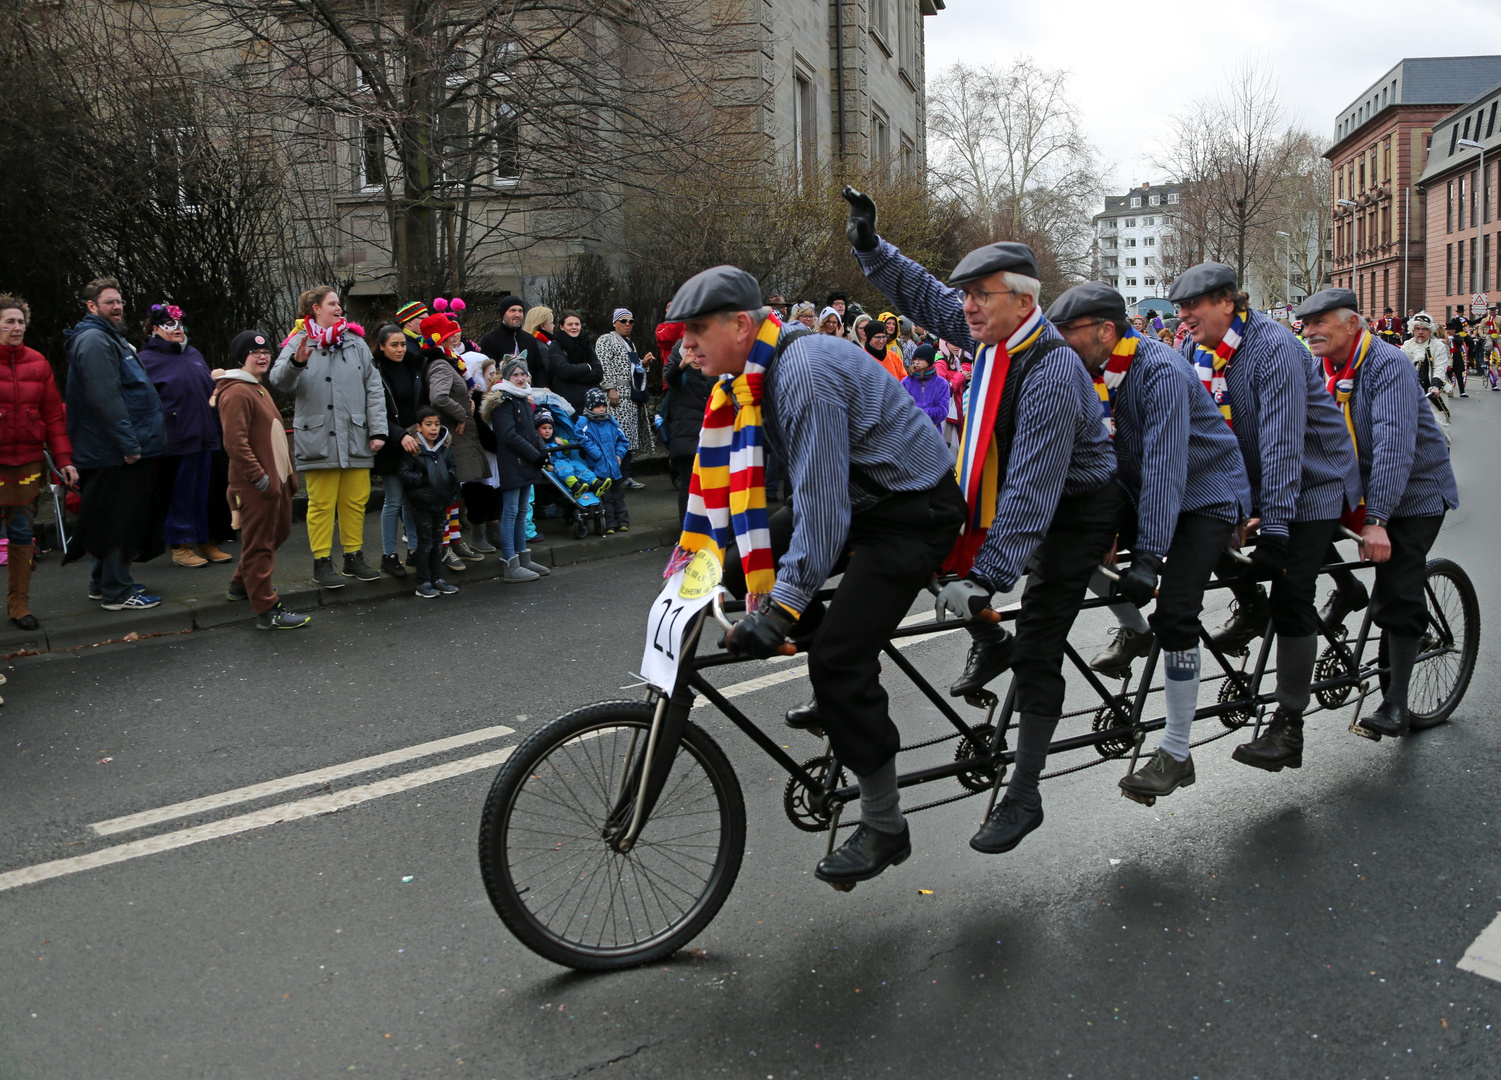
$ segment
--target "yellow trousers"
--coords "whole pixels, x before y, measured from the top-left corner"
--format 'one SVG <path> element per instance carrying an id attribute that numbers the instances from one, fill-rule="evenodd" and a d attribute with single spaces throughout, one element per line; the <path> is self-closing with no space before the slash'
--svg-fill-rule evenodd
<path id="1" fill-rule="evenodd" d="M 329 557 L 331 553 L 335 512 L 338 518 L 341 544 L 346 555 L 362 549 L 365 509 L 370 493 L 370 471 L 366 468 L 305 469 L 300 476 L 308 495 L 306 522 L 312 554 L 315 559 Z"/>

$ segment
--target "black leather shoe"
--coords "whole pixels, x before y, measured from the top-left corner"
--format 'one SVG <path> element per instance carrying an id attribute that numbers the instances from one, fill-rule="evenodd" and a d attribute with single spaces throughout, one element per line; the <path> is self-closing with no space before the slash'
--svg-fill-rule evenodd
<path id="1" fill-rule="evenodd" d="M 1369 602 L 1369 593 L 1363 584 L 1359 584 L 1358 591 L 1332 590 L 1318 614 L 1325 631 L 1334 637 L 1343 638 L 1348 636 L 1348 630 L 1344 625 L 1349 614 L 1366 609 Z"/>
<path id="2" fill-rule="evenodd" d="M 1301 716 L 1284 712 L 1279 707 L 1261 736 L 1236 748 L 1231 757 L 1236 761 L 1272 772 L 1280 771 L 1284 768 L 1300 768 L 1302 764 L 1303 734 L 1303 721 Z"/>
<path id="3" fill-rule="evenodd" d="M 972 849 L 985 854 L 997 854 L 1011 851 L 1032 831 L 1042 824 L 1044 817 L 1042 808 L 1028 809 L 1004 797 L 969 842 Z"/>
<path id="4" fill-rule="evenodd" d="M 816 699 L 812 699 L 807 704 L 787 710 L 785 714 L 785 721 L 788 727 L 798 730 L 812 731 L 816 734 L 822 734 L 822 727 Z"/>
<path id="5" fill-rule="evenodd" d="M 1117 627 L 1111 631 L 1113 639 L 1110 645 L 1094 656 L 1089 665 L 1095 672 L 1116 677 L 1128 670 L 1135 659 L 1147 657 L 1155 637 L 1149 632 L 1141 633 L 1125 627 Z"/>
<path id="6" fill-rule="evenodd" d="M 815 876 L 822 881 L 837 884 L 851 884 L 876 877 L 888 867 L 905 861 L 911 855 L 910 830 L 905 826 L 900 834 L 885 833 L 861 823 L 846 842 L 819 862 L 815 870 Z"/>
<path id="7" fill-rule="evenodd" d="M 954 697 L 965 697 L 979 692 L 991 681 L 1011 667 L 1015 638 L 1008 632 L 1001 629 L 998 639 L 973 642 L 969 651 L 965 667 L 959 678 L 951 685 L 950 694 Z"/>
<path id="8" fill-rule="evenodd" d="M 1359 721 L 1359 726 L 1371 732 L 1391 737 L 1400 737 L 1409 734 L 1411 717 L 1407 708 L 1384 701 L 1376 710 Z"/>
<path id="9" fill-rule="evenodd" d="M 20 629 L 24 631 L 33 631 L 39 629 L 40 625 L 39 621 L 33 613 L 28 613 L 18 618 L 12 618 L 11 621 Z"/>
<path id="10" fill-rule="evenodd" d="M 1250 642 L 1264 633 L 1270 617 L 1270 607 L 1268 595 L 1263 587 L 1258 584 L 1253 600 L 1246 602 L 1237 600 L 1232 603 L 1232 616 L 1209 634 L 1210 643 L 1222 653 L 1238 653 L 1244 651 Z"/>

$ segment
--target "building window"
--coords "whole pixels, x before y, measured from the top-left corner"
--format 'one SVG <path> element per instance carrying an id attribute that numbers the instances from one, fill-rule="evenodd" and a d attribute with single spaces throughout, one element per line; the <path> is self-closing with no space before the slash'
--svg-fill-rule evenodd
<path id="1" fill-rule="evenodd" d="M 1137 279 L 1133 277 L 1128 277 L 1124 280 L 1127 287 L 1135 287 L 1137 284 Z"/>
<path id="2" fill-rule="evenodd" d="M 899 71 L 905 73 L 915 89 L 916 85 L 916 59 L 915 36 L 917 15 L 911 0 L 895 0 L 896 10 L 896 19 L 897 55 Z"/>
<path id="3" fill-rule="evenodd" d="M 1126 267 L 1135 267 L 1137 264 L 1137 260 L 1134 258 L 1126 258 L 1125 263 Z"/>
<path id="4" fill-rule="evenodd" d="M 1156 237 L 1148 236 L 1143 239 L 1143 245 L 1148 247 L 1155 246 Z"/>
<path id="5" fill-rule="evenodd" d="M 1124 242 L 1124 247 L 1128 248 L 1132 248 L 1136 247 L 1136 240 L 1133 238 L 1126 238 Z"/>
<path id="6" fill-rule="evenodd" d="M 1344 198 L 1345 193 L 1344 188 L 1344 171 L 1341 169 L 1336 171 L 1335 177 L 1336 181 L 1336 198 Z"/>
<path id="7" fill-rule="evenodd" d="M 887 117 L 882 113 L 873 109 L 872 114 L 872 155 L 874 163 L 888 164 L 891 153 L 890 127 Z"/>
<path id="8" fill-rule="evenodd" d="M 1470 173 L 1470 189 L 1471 195 L 1469 209 L 1469 220 L 1472 227 L 1479 221 L 1478 212 L 1478 192 L 1479 188 L 1478 179 L 1478 170 Z"/>
<path id="9" fill-rule="evenodd" d="M 1490 138 L 1494 131 L 1497 112 L 1497 102 L 1493 102 L 1491 108 L 1486 130 L 1486 138 Z"/>
<path id="10" fill-rule="evenodd" d="M 1454 183 L 1451 179 L 1446 186 L 1446 232 L 1451 233 L 1454 231 Z"/>
<path id="11" fill-rule="evenodd" d="M 1138 302 L 1138 298 L 1135 296 L 1127 296 L 1127 305 L 1134 305 Z M 1134 285 L 1134 281 L 1128 280 L 1128 285 Z"/>
<path id="12" fill-rule="evenodd" d="M 1175 192 L 1170 192 L 1166 197 L 1167 203 L 1171 205 L 1179 203 L 1179 194 Z"/>
<path id="13" fill-rule="evenodd" d="M 1153 217 L 1146 217 L 1142 219 L 1144 226 L 1154 226 L 1156 219 Z"/>
<path id="14" fill-rule="evenodd" d="M 496 107 L 493 119 L 493 132 L 495 152 L 495 184 L 500 185 L 514 184 L 519 181 L 521 152 L 520 123 L 516 110 L 510 105 L 501 104 Z"/>
<path id="15" fill-rule="evenodd" d="M 1481 268 L 1477 291 L 1485 291 L 1489 283 L 1490 273 L 1491 238 L 1488 234 L 1482 238 L 1481 261 Z"/>
<path id="16" fill-rule="evenodd" d="M 1157 282 L 1155 278 L 1151 277 L 1147 277 L 1143 279 L 1144 285 L 1150 287 L 1155 286 Z"/>
<path id="17" fill-rule="evenodd" d="M 1142 204 L 1142 200 L 1140 196 L 1132 196 L 1129 204 L 1131 208 L 1139 208 Z"/>
<path id="18" fill-rule="evenodd" d="M 196 130 L 191 127 L 162 127 L 152 131 L 150 139 L 155 202 L 160 206 L 190 211 L 196 210 L 201 199 L 195 178 L 194 149 Z"/>
<path id="19" fill-rule="evenodd" d="M 1448 153 L 1450 157 L 1455 153 L 1459 131 L 1458 124 L 1451 125 L 1451 139 Z"/>
<path id="20" fill-rule="evenodd" d="M 359 187 L 365 191 L 382 190 L 386 180 L 384 137 L 382 129 L 373 125 L 363 127 L 361 134 L 359 161 Z"/>
<path id="21" fill-rule="evenodd" d="M 1153 265 L 1154 260 L 1152 256 L 1147 256 L 1142 259 L 1142 265 L 1147 266 Z"/>
<path id="22" fill-rule="evenodd" d="M 812 80 L 798 73 L 794 78 L 793 115 L 793 152 L 800 183 L 817 161 L 815 115 Z"/>
<path id="23" fill-rule="evenodd" d="M 1135 228 L 1137 225 L 1137 218 L 1127 218 L 1125 221 L 1125 228 Z"/>
<path id="24" fill-rule="evenodd" d="M 1160 199 L 1159 195 L 1154 194 L 1149 196 L 1149 200 L 1148 201 L 1150 206 L 1155 206 L 1159 205 Z"/>
<path id="25" fill-rule="evenodd" d="M 1466 186 L 1466 179 L 1462 174 L 1456 181 L 1455 225 L 1457 230 L 1462 231 L 1466 228 L 1465 218 L 1466 200 L 1465 190 Z"/>
<path id="26" fill-rule="evenodd" d="M 1446 246 L 1446 276 L 1445 295 L 1453 295 L 1454 291 L 1453 286 L 1453 273 L 1454 245 L 1451 243 Z"/>
<path id="27" fill-rule="evenodd" d="M 889 56 L 890 50 L 885 43 L 890 40 L 890 20 L 889 7 L 892 0 L 872 0 L 870 7 L 870 26 L 872 31 L 879 35 L 883 47 Z"/>
<path id="28" fill-rule="evenodd" d="M 903 174 L 908 176 L 915 175 L 917 170 L 916 166 L 915 147 L 911 140 L 906 135 L 902 135 L 900 141 L 900 163 Z"/>
<path id="29" fill-rule="evenodd" d="M 1479 283 L 1477 277 L 1477 242 L 1472 238 L 1468 244 L 1468 277 L 1471 287 L 1471 291 L 1479 291 Z M 1465 291 L 1462 287 L 1460 291 L 1462 295 Z"/>

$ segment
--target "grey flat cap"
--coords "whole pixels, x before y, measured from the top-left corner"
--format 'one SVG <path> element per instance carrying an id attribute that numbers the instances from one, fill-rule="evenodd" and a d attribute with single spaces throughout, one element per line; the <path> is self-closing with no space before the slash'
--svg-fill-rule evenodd
<path id="1" fill-rule="evenodd" d="M 1358 312 L 1359 308 L 1359 301 L 1354 291 L 1344 288 L 1328 288 L 1309 296 L 1294 313 L 1298 319 L 1303 320 L 1337 309 L 1346 308 Z"/>
<path id="2" fill-rule="evenodd" d="M 721 265 L 703 271 L 689 278 L 677 291 L 666 310 L 666 322 L 685 322 L 721 312 L 754 311 L 763 306 L 762 295 L 758 281 L 749 273 L 731 265 Z"/>
<path id="3" fill-rule="evenodd" d="M 1033 278 L 1038 277 L 1035 254 L 1029 246 L 1015 242 L 998 242 L 975 250 L 966 255 L 955 268 L 949 279 L 949 284 L 956 287 L 985 278 L 997 272 L 1009 271 Z"/>
<path id="4" fill-rule="evenodd" d="M 1096 281 L 1075 286 L 1059 296 L 1047 311 L 1046 318 L 1056 325 L 1064 325 L 1083 318 L 1107 319 L 1122 322 L 1127 320 L 1125 301 L 1121 294 L 1105 283 Z"/>
<path id="5" fill-rule="evenodd" d="M 1234 268 L 1216 262 L 1205 262 L 1192 267 L 1176 280 L 1168 298 L 1173 304 L 1180 304 L 1222 288 L 1236 289 L 1237 279 Z"/>

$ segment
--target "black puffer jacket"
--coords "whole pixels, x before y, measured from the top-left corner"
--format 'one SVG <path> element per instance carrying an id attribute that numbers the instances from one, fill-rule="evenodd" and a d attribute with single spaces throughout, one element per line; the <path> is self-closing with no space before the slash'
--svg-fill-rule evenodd
<path id="1" fill-rule="evenodd" d="M 682 358 L 680 341 L 669 358 L 666 381 L 670 394 L 667 422 L 669 441 L 668 454 L 672 457 L 685 457 L 695 455 L 707 405 L 715 381 L 694 367 L 678 367 L 678 361 Z"/>
<path id="2" fill-rule="evenodd" d="M 416 423 L 416 410 L 423 404 L 425 360 L 420 353 L 409 348 L 404 360 L 394 361 L 377 352 L 377 363 L 384 386 L 388 426 L 387 430 L 394 433 L 404 431 Z M 399 437 L 393 435 L 375 455 L 373 472 L 380 476 L 399 474 L 400 461 L 404 451 Z"/>
<path id="3" fill-rule="evenodd" d="M 533 408 L 530 398 L 509 383 L 501 382 L 485 394 L 480 407 L 480 418 L 491 425 L 497 441 L 496 459 L 497 489 L 504 490 L 526 487 L 542 481 L 541 468 L 548 456 L 543 444 L 534 427 Z"/>
<path id="4" fill-rule="evenodd" d="M 459 492 L 453 457 L 449 444 L 451 435 L 446 427 L 442 428 L 437 446 L 431 449 L 427 445 L 415 424 L 408 431 L 417 441 L 421 449 L 415 454 L 403 452 L 398 472 L 407 500 L 431 510 L 445 509 L 457 501 Z"/>
<path id="5" fill-rule="evenodd" d="M 591 340 L 582 332 L 576 337 L 571 337 L 559 327 L 551 343 L 554 348 L 550 356 L 551 362 L 552 389 L 566 399 L 578 414 L 584 411 L 584 396 L 588 389 L 600 385 L 605 375 Z"/>

